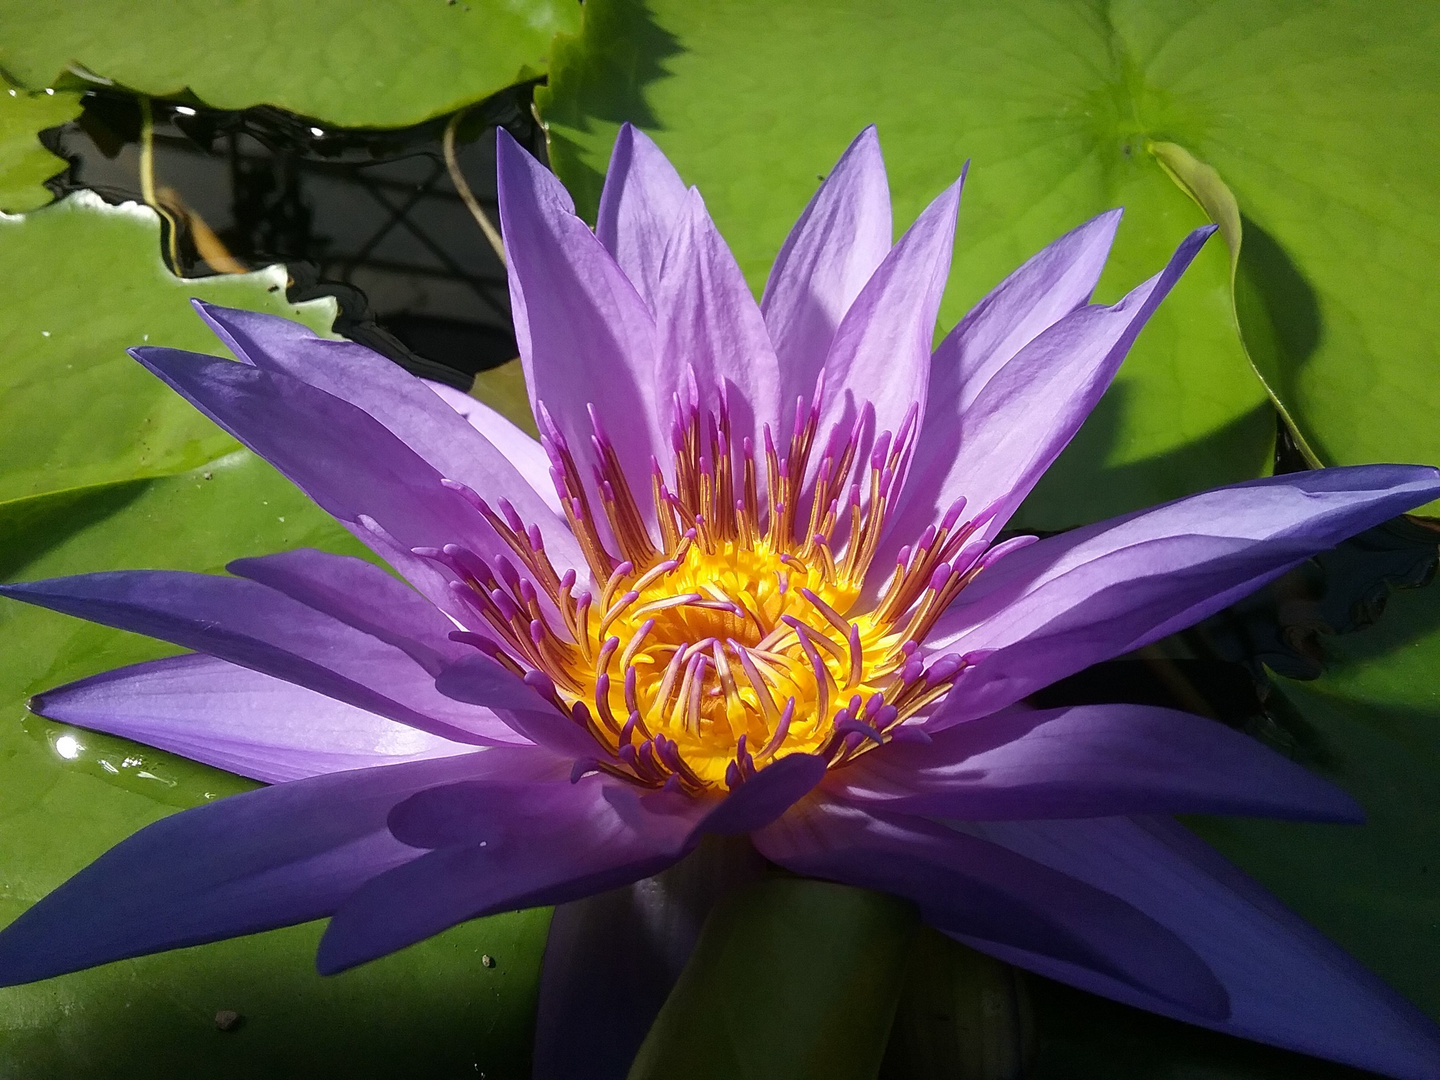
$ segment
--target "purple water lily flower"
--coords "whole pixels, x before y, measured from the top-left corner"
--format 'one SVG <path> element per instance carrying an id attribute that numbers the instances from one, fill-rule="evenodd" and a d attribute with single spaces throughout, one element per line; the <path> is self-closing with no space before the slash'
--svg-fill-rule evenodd
<path id="1" fill-rule="evenodd" d="M 323 340 L 285 319 L 196 305 L 241 363 L 162 348 L 134 349 L 137 359 L 299 486 L 409 581 L 362 561 L 307 549 L 237 561 L 228 577 L 157 571 L 107 573 L 5 586 L 7 596 L 173 642 L 194 652 L 96 676 L 38 696 L 46 716 L 132 738 L 272 784 L 158 821 L 103 855 L 0 933 L 0 983 L 22 983 L 126 957 L 327 917 L 318 969 L 336 973 L 483 914 L 571 900 L 655 874 L 712 834 L 748 833 L 764 856 L 793 871 L 909 897 L 936 929 L 1021 967 L 1171 1017 L 1407 1078 L 1440 1073 L 1440 1037 L 1427 1019 L 1165 816 L 1179 811 L 1352 822 L 1361 812 L 1345 794 L 1253 741 L 1205 718 L 1134 704 L 1027 710 L 1022 699 L 1053 681 L 1192 624 L 1346 537 L 1440 495 L 1437 469 L 1402 465 L 1329 469 L 1238 484 L 1036 542 L 996 536 L 1105 390 L 1134 339 L 1211 231 L 1189 235 L 1163 270 L 1112 306 L 1089 303 L 1120 215 L 1108 212 L 1060 238 L 1001 283 L 930 353 L 962 184 L 944 190 L 894 246 L 886 179 L 873 128 L 852 143 L 784 242 L 759 305 L 700 200 L 647 138 L 626 126 L 616 145 L 593 233 L 553 176 L 500 133 L 499 188 L 516 328 L 540 443 L 480 403 L 442 393 L 351 342 Z"/>

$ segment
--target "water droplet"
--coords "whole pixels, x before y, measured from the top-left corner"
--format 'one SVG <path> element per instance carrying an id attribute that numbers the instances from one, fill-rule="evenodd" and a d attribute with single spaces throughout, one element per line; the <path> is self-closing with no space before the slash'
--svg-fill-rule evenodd
<path id="1" fill-rule="evenodd" d="M 54 747 L 58 755 L 67 760 L 73 760 L 77 758 L 83 747 L 73 735 L 63 735 L 55 740 Z"/>

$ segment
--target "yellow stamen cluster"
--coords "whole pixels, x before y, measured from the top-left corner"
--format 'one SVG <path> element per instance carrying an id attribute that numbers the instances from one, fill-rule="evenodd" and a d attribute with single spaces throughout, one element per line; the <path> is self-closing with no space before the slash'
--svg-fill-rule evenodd
<path id="1" fill-rule="evenodd" d="M 524 572 L 504 560 L 495 573 L 469 552 L 453 546 L 435 554 L 460 580 L 459 590 L 494 636 L 464 635 L 551 698 L 596 740 L 596 758 L 585 764 L 640 784 L 697 792 L 740 785 L 770 761 L 797 752 L 820 754 L 833 766 L 908 732 L 904 723 L 947 692 L 964 665 L 957 655 L 923 663 L 917 647 L 941 612 L 983 565 L 973 521 L 957 526 L 963 502 L 902 554 L 879 598 L 862 605 L 863 584 L 880 542 L 892 486 L 906 463 L 914 412 L 897 435 L 873 433 L 873 412 L 864 408 L 846 439 L 837 431 L 811 472 L 819 410 L 798 402 L 793 433 L 782 457 L 766 427 L 762 455 L 747 441 L 733 453 L 726 410 L 707 413 L 677 402 L 672 485 L 655 467 L 648 494 L 653 516 L 646 521 L 606 433 L 595 423 L 596 483 L 587 486 L 565 440 L 549 422 L 545 438 L 566 517 L 584 555 L 595 590 L 577 590 L 576 572 L 556 573 L 535 528 L 526 526 L 504 501 L 495 509 L 456 484 L 514 552 Z"/>

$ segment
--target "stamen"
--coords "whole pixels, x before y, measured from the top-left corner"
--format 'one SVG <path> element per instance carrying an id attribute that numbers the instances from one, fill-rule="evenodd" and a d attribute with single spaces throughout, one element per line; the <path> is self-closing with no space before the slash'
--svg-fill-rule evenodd
<path id="1" fill-rule="evenodd" d="M 762 760 L 770 758 L 780 748 L 788 735 L 795 711 L 796 705 L 796 700 L 793 696 L 788 699 L 770 739 L 763 748 L 759 756 Z"/>

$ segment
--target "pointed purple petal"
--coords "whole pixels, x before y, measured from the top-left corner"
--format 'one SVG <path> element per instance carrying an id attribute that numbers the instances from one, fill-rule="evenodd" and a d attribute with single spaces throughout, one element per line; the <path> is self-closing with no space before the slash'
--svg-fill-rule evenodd
<path id="1" fill-rule="evenodd" d="M 510 453 L 517 445 L 545 458 L 538 445 L 503 419 L 483 426 L 460 415 L 426 383 L 373 351 L 355 343 L 313 337 L 303 326 L 282 318 L 194 301 L 197 310 L 235 354 L 258 368 L 290 376 L 351 404 L 373 417 L 444 477 L 463 483 L 489 499 L 507 498 L 524 520 L 538 524 L 552 548 L 573 564 L 574 556 L 565 551 L 568 531 L 544 493 L 554 488 L 548 479 L 548 465 L 541 465 L 538 484 L 520 472 Z M 504 446 L 489 437 L 492 432 L 509 442 Z"/>
<path id="2" fill-rule="evenodd" d="M 657 397 L 657 386 L 674 383 L 659 372 L 655 328 L 649 309 L 614 259 L 573 211 L 573 203 L 558 180 L 501 129 L 497 133 L 499 202 L 509 266 L 509 281 L 517 339 L 531 401 L 539 421 L 542 403 L 573 453 L 588 455 L 593 429 L 588 407 L 593 406 L 628 477 L 649 477 L 651 454 L 667 457 L 668 443 L 661 420 L 672 415 L 668 403 Z M 637 501 L 647 519 L 654 514 L 648 498 Z"/>
<path id="3" fill-rule="evenodd" d="M 558 494 L 550 475 L 550 462 L 540 443 L 499 412 L 474 397 L 441 383 L 425 381 L 427 386 L 483 436 L 511 463 L 526 482 L 555 514 L 562 515 Z"/>
<path id="4" fill-rule="evenodd" d="M 67 614 L 165 640 L 316 691 L 343 702 L 454 741 L 468 743 L 519 742 L 513 732 L 487 711 L 465 707 L 437 692 L 431 675 L 404 651 L 262 585 L 244 579 L 170 571 L 135 571 L 102 573 L 0 586 L 0 594 Z"/>
<path id="5" fill-rule="evenodd" d="M 532 1080 L 624 1080 L 646 1034 L 688 960 L 713 903 L 727 891 L 763 877 L 767 866 L 747 840 L 702 845 L 668 871 L 625 887 L 556 906 L 546 941 L 537 1013 Z"/>
<path id="6" fill-rule="evenodd" d="M 1190 943 L 1225 985 L 1232 1006 L 1229 1018 L 1218 1021 L 1169 1004 L 1100 975 L 981 941 L 969 943 L 1019 965 L 1132 1005 L 1225 1032 L 1411 1080 L 1440 1076 L 1440 1030 L 1424 1015 L 1191 834 L 1170 820 L 1109 819 L 985 824 L 967 828 L 997 844 L 1122 897 Z"/>
<path id="7" fill-rule="evenodd" d="M 409 548 L 463 544 L 484 558 L 510 554 L 510 549 L 460 494 L 442 485 L 442 475 L 369 414 L 351 404 L 285 374 L 171 349 L 141 348 L 131 353 L 228 432 L 259 454 L 414 582 L 438 607 L 464 617 L 429 564 L 409 554 Z M 558 568 L 581 564 L 578 548 L 568 530 L 557 522 L 545 537 L 546 547 Z M 376 544 L 374 533 L 360 526 L 367 517 L 378 523 L 394 544 Z M 452 418 L 469 432 L 469 426 L 452 412 Z"/>
<path id="8" fill-rule="evenodd" d="M 846 436 L 863 405 L 869 402 L 875 409 L 875 431 L 899 434 L 908 412 L 917 404 L 923 417 L 929 378 L 931 344 L 952 255 L 956 217 L 964 177 L 936 197 L 890 251 L 850 307 L 838 327 L 825 362 L 825 389 L 819 428 L 821 439 L 829 439 L 834 424 L 842 424 Z"/>
<path id="9" fill-rule="evenodd" d="M 296 780 L 315 775 L 472 752 L 473 745 L 456 743 L 341 702 L 305 688 L 202 654 L 188 654 L 113 670 L 39 694 L 29 703 L 32 710 L 53 719 L 126 738 L 267 783 Z"/>
<path id="10" fill-rule="evenodd" d="M 932 357 L 926 409 L 903 502 L 897 507 L 876 564 L 890 566 L 899 547 L 913 539 L 947 510 L 958 492 L 967 495 L 975 509 L 984 509 L 984 501 L 946 481 L 955 464 L 962 420 L 990 379 L 1034 339 L 1057 322 L 1086 305 L 1103 268 L 1122 211 L 1114 209 L 1065 234 L 1025 262 L 973 308 L 947 335 Z"/>
<path id="11" fill-rule="evenodd" d="M 654 308 L 661 281 L 661 261 L 686 197 L 686 186 L 664 154 L 649 137 L 626 121 L 621 127 L 614 145 L 599 204 L 595 234 L 644 299 Z"/>
<path id="12" fill-rule="evenodd" d="M 888 186 L 878 138 L 873 124 L 857 136 L 819 187 L 779 251 L 760 303 L 784 374 L 781 399 L 792 405 L 797 396 L 809 397 L 842 318 L 891 248 L 892 224 Z"/>
<path id="13" fill-rule="evenodd" d="M 896 549 L 936 520 L 963 494 L 974 511 L 986 510 L 991 516 L 983 535 L 994 537 L 1075 433 L 1109 385 L 1137 335 L 1215 228 L 1209 225 L 1186 238 L 1162 272 L 1141 285 L 1112 307 L 1086 306 L 1064 316 L 1033 339 L 990 376 L 978 393 L 930 401 L 920 443 L 907 479 L 902 510 L 888 528 L 888 543 L 875 565 L 890 568 Z M 955 388 L 937 382 L 931 386 L 950 395 Z M 941 348 L 935 362 L 951 360 Z"/>
<path id="14" fill-rule="evenodd" d="M 572 759 L 595 755 L 600 749 L 588 731 L 540 697 L 534 690 L 485 655 L 473 654 L 446 667 L 435 681 L 436 691 L 452 700 L 492 710 L 517 734 Z"/>
<path id="15" fill-rule="evenodd" d="M 230 797 L 158 821 L 117 845 L 21 915 L 0 934 L 0 985 L 21 984 L 116 960 L 251 933 L 330 915 L 362 883 L 419 855 L 390 835 L 385 822 L 393 806 L 424 787 L 490 771 L 522 772 L 539 751 L 506 749 L 320 776 Z"/>
<path id="16" fill-rule="evenodd" d="M 271 555 L 233 560 L 226 568 L 230 573 L 269 587 L 403 651 L 434 676 L 445 665 L 470 654 L 473 650 L 449 639 L 455 625 L 426 598 L 378 566 L 358 558 L 337 555 L 313 549 L 298 549 Z"/>
<path id="17" fill-rule="evenodd" d="M 1083 968 L 1103 972 L 1112 979 L 1218 1019 L 1226 1015 L 1226 994 L 1196 952 L 1150 916 L 1094 886 L 994 845 L 914 816 L 892 815 L 814 797 L 753 837 L 762 854 L 795 872 L 900 895 L 917 903 L 925 920 L 939 929 L 1003 942 Z"/>
<path id="18" fill-rule="evenodd" d="M 703 409 L 717 416 L 722 400 L 729 405 L 734 443 L 749 436 L 757 446 L 763 445 L 761 424 L 774 425 L 786 403 L 779 397 L 780 368 L 763 319 L 734 258 L 708 214 L 698 191 L 691 190 L 680 211 L 666 252 L 654 304 L 662 358 L 660 373 L 680 374 L 693 367 Z M 664 401 L 684 388 L 678 384 L 666 387 Z"/>
<path id="19" fill-rule="evenodd" d="M 825 776 L 827 765 L 826 759 L 819 755 L 794 753 L 767 766 L 727 795 L 698 825 L 695 832 L 696 840 L 701 834 L 712 833 L 721 835 L 747 833 L 764 827 L 778 818 L 795 803 L 816 787 Z"/>
<path id="20" fill-rule="evenodd" d="M 1325 469 L 1236 484 L 1052 537 L 1011 554 L 983 572 L 940 619 L 925 646 L 934 652 L 976 652 L 976 660 L 929 723 L 937 728 L 995 712 L 1046 685 L 1094 663 L 1125 653 L 1194 623 L 1233 602 L 1314 553 L 1440 495 L 1440 471 L 1428 466 L 1375 465 Z"/>
<path id="21" fill-rule="evenodd" d="M 1119 209 L 1108 211 L 1073 229 L 1030 258 L 988 294 L 950 331 L 933 356 L 931 389 L 932 411 L 941 402 L 957 401 L 960 413 L 975 400 L 992 377 L 1043 331 L 1088 303 L 1102 271 L 1123 212 Z"/>
<path id="22" fill-rule="evenodd" d="M 642 820 L 649 828 L 636 828 L 636 815 L 618 812 L 607 797 L 608 789 L 619 782 L 591 775 L 577 783 L 463 784 L 422 794 L 396 808 L 391 820 L 397 836 L 469 839 L 434 849 L 396 871 L 376 877 L 356 892 L 338 909 L 321 942 L 316 964 L 322 973 L 333 973 L 399 949 L 470 918 L 497 912 L 564 902 L 651 876 L 676 860 L 685 829 L 649 815 Z"/>
<path id="23" fill-rule="evenodd" d="M 1312 820 L 1357 821 L 1364 818 L 1359 806 L 1342 791 L 1250 738 L 1211 720 L 1163 708 L 1119 704 L 1079 706 L 1042 711 L 1017 710 L 976 719 L 937 733 L 929 744 L 889 744 L 838 770 L 825 787 L 834 797 L 897 812 L 970 820 L 1086 817 L 1127 813 L 1187 813 L 1236 814 Z"/>

